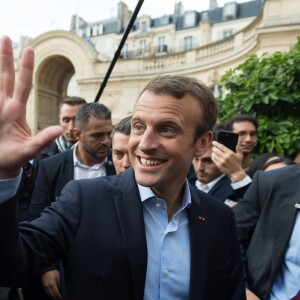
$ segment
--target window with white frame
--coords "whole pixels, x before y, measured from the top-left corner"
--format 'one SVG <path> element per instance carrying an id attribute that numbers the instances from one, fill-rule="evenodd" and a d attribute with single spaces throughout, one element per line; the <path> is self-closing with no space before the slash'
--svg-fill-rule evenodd
<path id="1" fill-rule="evenodd" d="M 187 36 L 189 37 L 185 37 L 184 40 L 184 49 L 185 51 L 188 50 L 192 49 L 193 43 L 193 37 L 191 36 Z"/>
<path id="2" fill-rule="evenodd" d="M 158 37 L 158 43 L 157 52 L 164 52 L 166 51 L 165 47 L 166 49 L 165 44 L 165 37 Z"/>
<path id="3" fill-rule="evenodd" d="M 146 47 L 146 40 L 140 40 L 139 45 L 139 54 L 143 54 Z"/>
<path id="4" fill-rule="evenodd" d="M 224 30 L 223 33 L 223 38 L 225 38 L 231 36 L 233 34 L 233 30 L 231 29 L 227 29 L 229 30 Z"/>
<path id="5" fill-rule="evenodd" d="M 123 46 L 122 50 L 121 51 L 121 57 L 124 58 L 128 58 L 128 45 L 126 42 Z"/>

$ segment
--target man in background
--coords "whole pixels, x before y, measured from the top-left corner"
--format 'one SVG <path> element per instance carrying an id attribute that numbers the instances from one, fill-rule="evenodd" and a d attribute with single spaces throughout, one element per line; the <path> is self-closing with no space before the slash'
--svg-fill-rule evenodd
<path id="1" fill-rule="evenodd" d="M 238 144 L 243 154 L 242 168 L 247 171 L 253 159 L 252 154 L 256 146 L 257 142 L 257 133 L 258 123 L 256 119 L 249 115 L 235 115 L 229 120 L 228 125 L 229 130 L 239 135 Z"/>
<path id="2" fill-rule="evenodd" d="M 218 142 L 212 142 L 219 146 L 218 153 L 221 156 L 215 157 L 217 164 L 212 160 L 213 148 L 213 144 L 211 144 L 207 151 L 201 157 L 194 157 L 193 162 L 194 169 L 197 176 L 196 187 L 201 190 L 217 198 L 230 206 L 235 205 L 239 198 L 241 198 L 249 185 L 248 181 L 243 184 L 239 184 L 248 176 L 242 169 L 240 164 L 242 155 L 237 146 L 238 153 L 234 153 L 233 151 Z M 217 130 L 215 130 L 214 133 L 213 141 L 215 141 Z M 230 166 L 230 168 L 224 168 L 225 164 Z M 221 165 L 219 162 L 220 160 L 224 160 Z M 223 151 L 219 150 L 222 148 Z"/>
<path id="3" fill-rule="evenodd" d="M 75 118 L 78 111 L 82 104 L 86 103 L 86 100 L 80 97 L 73 96 L 63 100 L 59 107 L 59 123 L 63 131 L 61 136 L 52 141 L 50 145 L 43 149 L 35 160 L 35 165 L 42 159 L 53 155 L 70 149 L 77 141 L 74 135 L 73 130 L 75 126 Z"/>
<path id="4" fill-rule="evenodd" d="M 120 121 L 114 128 L 112 132 L 112 157 L 114 166 L 117 174 L 123 173 L 125 170 L 131 166 L 129 158 L 128 149 L 128 143 L 130 135 L 131 129 L 131 116 L 128 116 Z"/>
<path id="5" fill-rule="evenodd" d="M 40 166 L 30 204 L 28 220 L 32 220 L 38 218 L 46 206 L 50 205 L 60 195 L 63 188 L 69 181 L 81 179 L 92 178 L 109 175 L 116 175 L 115 170 L 111 160 L 111 152 L 110 148 L 112 127 L 111 112 L 105 105 L 93 102 L 81 105 L 76 115 L 75 122 L 75 127 L 73 130 L 73 134 L 77 142 L 72 149 L 63 152 L 42 160 Z M 56 265 L 52 265 L 43 273 L 41 277 L 43 285 L 48 295 L 55 298 L 60 297 L 60 289 L 58 283 L 61 276 Z"/>

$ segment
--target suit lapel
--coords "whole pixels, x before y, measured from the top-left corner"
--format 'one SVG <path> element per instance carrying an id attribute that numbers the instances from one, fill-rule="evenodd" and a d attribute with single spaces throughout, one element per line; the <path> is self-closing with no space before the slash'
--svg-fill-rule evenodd
<path id="1" fill-rule="evenodd" d="M 112 161 L 112 152 L 110 148 L 107 154 L 107 162 L 105 166 L 106 170 L 106 176 L 108 176 L 115 175 L 116 173 L 115 168 Z"/>
<path id="2" fill-rule="evenodd" d="M 114 197 L 117 212 L 124 240 L 127 248 L 130 266 L 131 268 L 135 294 L 135 299 L 143 299 L 146 274 L 147 258 L 147 249 L 143 215 L 143 208 L 136 183 L 134 177 L 134 173 L 132 169 L 128 169 L 121 177 L 118 187 L 123 193 Z"/>
<path id="3" fill-rule="evenodd" d="M 191 256 L 191 262 L 190 295 L 190 300 L 203 299 L 206 281 L 207 268 L 208 244 L 207 228 L 208 223 L 206 211 L 201 207 L 201 202 L 199 196 L 193 188 L 190 188 L 191 192 L 192 202 L 190 206 L 189 212 L 190 232 Z"/>
<path id="4" fill-rule="evenodd" d="M 66 183 L 72 180 L 74 180 L 74 166 L 73 153 L 74 149 L 70 149 L 72 150 L 68 150 L 66 154 L 66 172 L 65 176 L 66 180 Z"/>

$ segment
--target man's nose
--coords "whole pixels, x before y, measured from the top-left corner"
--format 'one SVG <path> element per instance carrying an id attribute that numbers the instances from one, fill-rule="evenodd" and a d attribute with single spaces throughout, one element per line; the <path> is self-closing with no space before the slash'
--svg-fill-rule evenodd
<path id="1" fill-rule="evenodd" d="M 139 148 L 143 151 L 152 150 L 157 148 L 159 143 L 158 142 L 158 135 L 151 129 L 149 129 L 147 128 L 141 137 L 141 139 L 139 143 Z"/>
<path id="2" fill-rule="evenodd" d="M 103 144 L 110 145 L 111 143 L 111 133 L 107 134 L 106 133 L 103 137 L 102 141 L 100 142 Z"/>
<path id="3" fill-rule="evenodd" d="M 129 158 L 129 157 L 128 153 L 124 155 L 124 158 L 122 162 L 122 167 L 126 169 L 130 167 L 131 165 Z"/>
<path id="4" fill-rule="evenodd" d="M 72 120 L 70 122 L 69 120 L 68 127 L 69 130 L 73 130 L 75 126 L 75 122 Z"/>

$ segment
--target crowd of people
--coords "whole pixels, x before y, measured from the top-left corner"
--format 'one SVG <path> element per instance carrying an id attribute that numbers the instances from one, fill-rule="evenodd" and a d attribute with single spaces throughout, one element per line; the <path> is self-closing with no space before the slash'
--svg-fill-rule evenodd
<path id="1" fill-rule="evenodd" d="M 0 300 L 98 299 L 239 300 L 275 299 L 280 300 L 300 299 L 300 191 L 298 187 L 300 166 L 290 159 L 275 153 L 264 153 L 254 158 L 258 125 L 256 119 L 248 115 L 235 115 L 227 123 L 217 124 L 218 106 L 211 91 L 196 78 L 178 75 L 165 75 L 153 77 L 139 95 L 132 114 L 113 126 L 110 109 L 100 103 L 89 102 L 77 96 L 66 98 L 59 107 L 59 126 L 48 127 L 33 137 L 26 123 L 26 104 L 31 88 L 35 54 L 31 48 L 25 48 L 22 57 L 18 80 L 15 85 L 12 44 L 8 37 L 2 37 L 0 43 L 0 284 Z M 229 149 L 217 139 L 219 130 L 226 130 L 239 135 L 235 149 Z"/>

